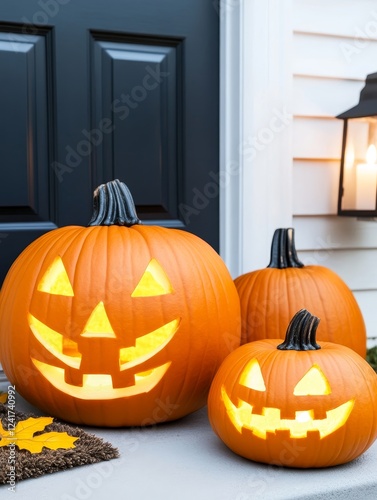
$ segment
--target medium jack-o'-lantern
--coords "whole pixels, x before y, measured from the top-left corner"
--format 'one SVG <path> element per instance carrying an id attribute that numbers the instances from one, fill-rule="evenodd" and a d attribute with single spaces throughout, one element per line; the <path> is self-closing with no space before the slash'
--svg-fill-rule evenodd
<path id="1" fill-rule="evenodd" d="M 132 198 L 126 186 L 117 180 L 97 188 L 95 195 L 95 212 L 89 227 L 66 226 L 47 233 L 27 247 L 10 269 L 3 286 L 0 303 L 0 359 L 8 379 L 29 402 L 55 416 L 80 424 L 111 426 L 134 425 L 149 425 L 178 418 L 196 410 L 205 404 L 210 384 L 219 365 L 231 349 L 229 338 L 240 339 L 240 320 L 239 301 L 235 287 L 225 265 L 215 251 L 201 239 L 185 231 L 142 225 L 136 215 Z"/>
<path id="2" fill-rule="evenodd" d="M 377 437 L 377 375 L 367 362 L 352 350 L 344 346 L 324 342 L 318 345 L 315 336 L 319 320 L 306 310 L 301 310 L 294 316 L 287 329 L 285 341 L 269 339 L 248 343 L 235 350 L 225 359 L 215 377 L 210 390 L 208 401 L 209 419 L 214 430 L 226 445 L 236 453 L 251 460 L 277 465 L 303 468 L 332 466 L 351 461 L 368 449 Z"/>
<path id="3" fill-rule="evenodd" d="M 242 325 L 242 343 L 268 338 L 272 339 L 284 337 L 286 326 L 297 310 L 305 307 L 322 320 L 318 330 L 318 340 L 337 343 L 347 346 L 365 358 L 366 354 L 366 330 L 362 314 L 353 294 L 344 281 L 330 269 L 319 265 L 304 265 L 298 258 L 295 245 L 293 228 L 275 230 L 272 243 L 270 263 L 267 268 L 243 274 L 234 280 L 240 297 Z"/>

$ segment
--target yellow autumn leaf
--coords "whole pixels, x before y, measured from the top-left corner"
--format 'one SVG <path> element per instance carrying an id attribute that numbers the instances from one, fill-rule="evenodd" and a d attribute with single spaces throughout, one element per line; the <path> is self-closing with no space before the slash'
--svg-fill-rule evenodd
<path id="1" fill-rule="evenodd" d="M 34 454 L 41 452 L 43 447 L 55 450 L 59 448 L 67 449 L 75 447 L 74 442 L 80 438 L 70 436 L 65 432 L 48 432 L 34 436 L 37 431 L 43 431 L 46 426 L 53 422 L 53 418 L 49 417 L 39 417 L 37 418 L 31 417 L 26 420 L 19 421 L 13 431 L 4 429 L 0 421 L 0 447 L 7 446 L 14 444 L 20 449 L 24 449 L 29 451 Z"/>
<path id="2" fill-rule="evenodd" d="M 7 395 L 8 397 L 7 393 L 0 393 L 0 403 L 1 403 L 5 404 L 7 400 Z"/>

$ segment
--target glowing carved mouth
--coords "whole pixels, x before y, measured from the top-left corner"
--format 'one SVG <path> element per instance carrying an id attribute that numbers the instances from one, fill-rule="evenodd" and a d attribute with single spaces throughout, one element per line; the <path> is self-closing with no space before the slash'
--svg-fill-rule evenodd
<path id="1" fill-rule="evenodd" d="M 121 371 L 131 368 L 153 357 L 167 345 L 179 328 L 180 319 L 176 319 L 143 336 L 136 339 L 135 346 L 120 349 L 119 358 L 119 363 Z M 79 369 L 82 357 L 78 349 L 78 344 L 66 338 L 61 334 L 50 328 L 31 314 L 28 314 L 29 325 L 35 338 L 55 357 L 71 368 Z M 65 354 L 64 351 L 70 352 L 70 355 Z"/>
<path id="2" fill-rule="evenodd" d="M 65 393 L 80 399 L 95 400 L 113 399 L 127 397 L 150 391 L 161 379 L 169 368 L 171 361 L 153 369 L 135 374 L 135 385 L 122 388 L 113 388 L 111 374 L 83 374 L 83 387 L 69 384 L 65 381 L 65 370 L 48 364 L 32 358 L 33 363 L 42 375 L 55 387 Z M 135 346 L 119 349 L 119 370 L 123 371 L 139 365 L 153 357 L 167 345 L 178 330 L 181 318 L 174 320 L 151 332 L 136 339 Z M 37 319 L 29 313 L 28 318 L 29 325 L 34 336 L 44 347 L 50 353 L 69 367 L 79 370 L 82 359 L 78 343 L 66 338 Z"/>
<path id="3" fill-rule="evenodd" d="M 295 419 L 280 419 L 280 409 L 269 407 L 264 407 L 261 414 L 252 414 L 253 406 L 244 401 L 240 401 L 239 406 L 234 405 L 227 393 L 224 386 L 221 387 L 221 396 L 230 419 L 240 434 L 243 428 L 251 430 L 255 436 L 263 439 L 267 439 L 267 433 L 276 433 L 276 431 L 289 430 L 291 438 L 306 438 L 308 431 L 318 431 L 321 439 L 332 433 L 345 424 L 353 408 L 355 401 L 350 400 L 334 409 L 326 411 L 326 418 L 322 419 L 314 419 L 314 410 L 304 411 L 295 411 L 296 415 Z"/>
<path id="4" fill-rule="evenodd" d="M 64 393 L 79 399 L 90 400 L 105 400 L 129 397 L 139 394 L 148 392 L 155 387 L 165 374 L 172 362 L 168 362 L 147 372 L 135 374 L 135 385 L 122 388 L 113 388 L 111 375 L 103 374 L 83 374 L 83 387 L 71 385 L 65 382 L 65 370 L 42 362 L 31 357 L 33 363 L 43 376 L 56 388 Z"/>
<path id="5" fill-rule="evenodd" d="M 155 356 L 159 352 L 168 344 L 179 328 L 180 319 L 176 319 L 143 336 L 136 339 L 135 346 L 120 349 L 120 370 L 122 371 L 138 365 L 139 364 Z"/>

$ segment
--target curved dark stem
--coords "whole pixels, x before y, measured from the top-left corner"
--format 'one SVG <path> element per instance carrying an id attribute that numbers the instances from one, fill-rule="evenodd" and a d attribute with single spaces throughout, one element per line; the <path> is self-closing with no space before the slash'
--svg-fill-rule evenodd
<path id="1" fill-rule="evenodd" d="M 276 346 L 280 350 L 296 350 L 300 351 L 317 350 L 321 348 L 316 342 L 316 333 L 320 320 L 305 309 L 300 309 L 292 319 L 287 329 L 285 339 L 283 343 Z"/>
<path id="2" fill-rule="evenodd" d="M 132 225 L 141 224 L 141 222 L 137 215 L 136 210 L 132 196 L 126 184 L 117 179 L 101 185 L 94 191 L 93 210 L 92 218 L 88 225 L 90 226 L 107 225 L 117 225 L 131 227 Z"/>
<path id="3" fill-rule="evenodd" d="M 269 265 L 266 267 L 282 269 L 295 267 L 298 268 L 305 266 L 298 258 L 295 246 L 294 232 L 294 228 L 279 228 L 281 229 L 276 229 L 273 238 L 271 248 L 271 256 Z"/>

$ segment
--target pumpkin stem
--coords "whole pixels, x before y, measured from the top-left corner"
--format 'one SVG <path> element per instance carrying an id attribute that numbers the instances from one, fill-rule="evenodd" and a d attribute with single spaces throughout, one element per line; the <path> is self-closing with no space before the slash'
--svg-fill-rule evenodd
<path id="1" fill-rule="evenodd" d="M 94 191 L 93 210 L 92 218 L 88 225 L 91 226 L 115 225 L 131 227 L 132 225 L 141 224 L 141 222 L 137 215 L 136 210 L 132 196 L 126 184 L 117 179 L 101 185 Z"/>
<path id="2" fill-rule="evenodd" d="M 295 246 L 294 233 L 294 228 L 281 228 L 275 230 L 271 247 L 271 256 L 269 265 L 266 267 L 282 269 L 295 267 L 300 268 L 305 265 L 298 258 Z"/>
<path id="3" fill-rule="evenodd" d="M 296 350 L 300 351 L 317 350 L 321 348 L 316 342 L 316 331 L 320 320 L 305 309 L 302 309 L 296 313 L 290 322 L 286 332 L 285 341 L 277 346 L 278 349 L 283 350 Z"/>

